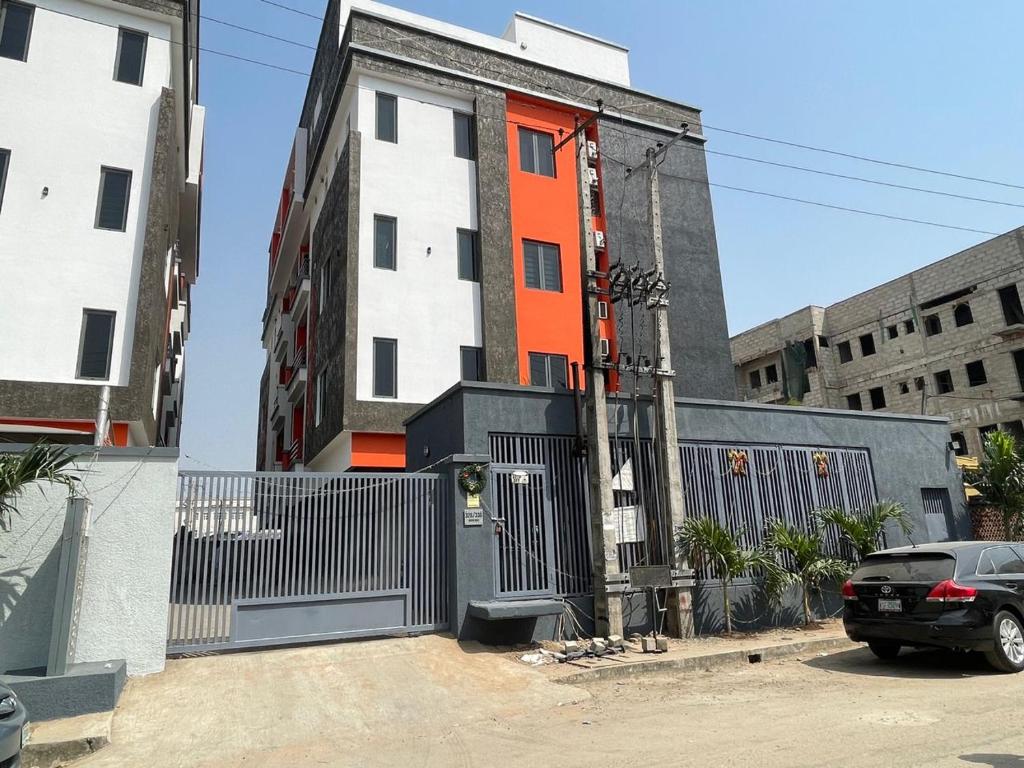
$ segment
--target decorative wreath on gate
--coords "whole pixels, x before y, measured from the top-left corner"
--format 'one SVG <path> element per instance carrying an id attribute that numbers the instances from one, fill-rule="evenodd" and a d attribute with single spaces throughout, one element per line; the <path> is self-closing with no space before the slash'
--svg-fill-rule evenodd
<path id="1" fill-rule="evenodd" d="M 458 481 L 461 488 L 468 493 L 475 494 L 482 492 L 486 485 L 485 465 L 481 464 L 470 464 L 461 469 L 458 475 Z"/>
<path id="2" fill-rule="evenodd" d="M 829 458 L 827 454 L 823 452 L 816 452 L 812 454 L 812 458 L 818 476 L 823 478 L 829 476 Z"/>
<path id="3" fill-rule="evenodd" d="M 747 476 L 748 453 L 742 450 L 730 449 L 727 455 L 731 465 L 731 474 L 738 477 Z"/>

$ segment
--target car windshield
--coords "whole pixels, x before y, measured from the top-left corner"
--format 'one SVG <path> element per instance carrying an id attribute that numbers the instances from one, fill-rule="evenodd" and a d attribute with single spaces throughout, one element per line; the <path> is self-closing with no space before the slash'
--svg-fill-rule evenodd
<path id="1" fill-rule="evenodd" d="M 891 555 L 871 556 L 865 559 L 852 577 L 852 581 L 894 581 L 937 582 L 952 578 L 954 573 L 955 560 L 952 556 L 942 554 L 930 555 L 914 554 L 910 555 Z"/>

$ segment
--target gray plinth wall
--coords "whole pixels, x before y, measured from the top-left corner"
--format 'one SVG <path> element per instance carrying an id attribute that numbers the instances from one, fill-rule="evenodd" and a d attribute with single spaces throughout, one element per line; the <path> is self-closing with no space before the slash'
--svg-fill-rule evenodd
<path id="1" fill-rule="evenodd" d="M 817 409 L 679 398 L 675 410 L 680 441 L 825 449 L 856 449 L 869 454 L 875 498 L 896 500 L 907 509 L 915 528 L 914 541 L 930 540 L 921 490 L 945 489 L 953 505 L 948 525 L 950 538 L 970 538 L 970 524 L 963 493 L 962 478 L 949 447 L 948 423 L 944 418 Z M 407 468 L 412 472 L 451 457 L 443 471 L 451 472 L 453 497 L 451 605 L 452 630 L 461 637 L 496 640 L 551 637 L 556 621 L 551 617 L 517 621 L 486 622 L 468 613 L 469 602 L 495 600 L 492 526 L 464 526 L 465 495 L 454 481 L 458 469 L 467 462 L 484 462 L 490 459 L 492 435 L 573 436 L 577 430 L 571 393 L 535 388 L 462 382 L 419 411 L 406 422 Z M 734 594 L 742 627 L 798 623 L 799 602 L 795 593 L 776 606 L 766 605 L 754 585 L 737 583 Z M 697 632 L 714 632 L 721 628 L 721 594 L 715 582 L 703 582 L 695 590 Z M 618 404 L 610 400 L 611 431 L 622 437 L 632 436 L 632 405 L 624 398 Z M 631 629 L 644 630 L 650 626 L 645 597 L 636 594 L 627 605 L 627 621 Z M 639 439 L 651 437 L 651 402 L 640 400 L 637 415 Z M 842 601 L 828 591 L 814 599 L 819 617 L 836 612 Z M 897 529 L 887 531 L 887 544 L 893 546 L 909 543 Z M 572 597 L 585 614 L 592 614 L 590 598 Z"/>

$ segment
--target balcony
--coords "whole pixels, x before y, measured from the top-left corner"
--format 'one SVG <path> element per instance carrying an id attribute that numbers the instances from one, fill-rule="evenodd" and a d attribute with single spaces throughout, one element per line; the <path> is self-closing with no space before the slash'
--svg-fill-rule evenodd
<path id="1" fill-rule="evenodd" d="M 282 384 L 278 383 L 277 385 L 272 385 L 270 395 L 271 400 L 270 409 L 270 419 L 272 427 L 276 430 L 282 429 L 285 421 L 285 415 L 289 412 L 290 406 L 288 400 L 286 387 Z"/>
<path id="2" fill-rule="evenodd" d="M 310 260 L 308 251 L 302 250 L 298 259 L 292 288 L 291 309 L 290 313 L 293 319 L 301 319 L 306 311 L 309 303 L 311 287 L 310 270 Z"/>
<path id="3" fill-rule="evenodd" d="M 283 311 L 280 317 L 274 335 L 273 350 L 275 362 L 282 363 L 285 361 L 294 336 L 294 323 L 292 317 L 289 313 Z"/>
<path id="4" fill-rule="evenodd" d="M 291 367 L 286 370 L 290 371 L 285 384 L 289 403 L 293 403 L 297 402 L 299 398 L 305 394 L 307 378 L 306 351 L 306 347 L 301 347 L 296 350 L 295 358 Z"/>

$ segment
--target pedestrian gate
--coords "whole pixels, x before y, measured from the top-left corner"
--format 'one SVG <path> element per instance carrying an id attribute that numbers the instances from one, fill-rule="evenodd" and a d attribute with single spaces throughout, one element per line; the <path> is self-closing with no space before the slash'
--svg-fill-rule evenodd
<path id="1" fill-rule="evenodd" d="M 168 626 L 168 653 L 179 653 L 447 629 L 448 623 L 447 588 L 447 542 L 444 479 L 434 474 L 370 474 L 181 472 L 179 478 Z"/>
<path id="2" fill-rule="evenodd" d="M 544 466 L 534 465 L 513 466 L 503 465 L 491 465 L 491 474 L 496 515 L 492 521 L 495 527 L 494 546 L 495 594 L 500 598 L 554 595 L 556 591 L 554 541 L 553 543 L 551 499 Z"/>

